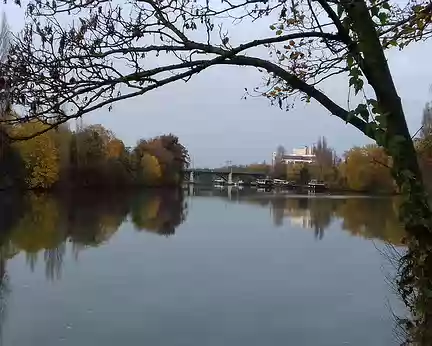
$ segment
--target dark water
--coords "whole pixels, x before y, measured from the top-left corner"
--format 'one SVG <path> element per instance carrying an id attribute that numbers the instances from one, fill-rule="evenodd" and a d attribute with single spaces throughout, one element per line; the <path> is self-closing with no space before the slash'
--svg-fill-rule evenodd
<path id="1" fill-rule="evenodd" d="M 399 247 L 403 235 L 395 216 L 395 201 L 383 198 L 325 198 L 298 196 L 283 197 L 232 191 L 199 191 L 183 198 L 181 193 L 155 191 L 151 193 L 67 195 L 61 198 L 47 195 L 31 195 L 24 198 L 2 195 L 0 199 L 1 257 L 1 342 L 7 346 L 54 345 L 155 345 L 244 346 L 263 345 L 371 345 L 397 345 L 394 314 L 403 311 L 388 282 L 393 272 L 385 255 L 387 241 Z"/>

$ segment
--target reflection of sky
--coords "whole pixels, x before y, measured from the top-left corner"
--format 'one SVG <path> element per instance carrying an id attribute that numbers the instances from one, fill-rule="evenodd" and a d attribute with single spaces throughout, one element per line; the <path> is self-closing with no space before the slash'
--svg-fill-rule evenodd
<path id="1" fill-rule="evenodd" d="M 174 236 L 168 238 L 145 232 L 137 232 L 127 220 L 108 243 L 82 251 L 77 261 L 73 257 L 71 245 L 66 246 L 61 279 L 53 282 L 45 280 L 44 263 L 40 257 L 32 274 L 23 255 L 18 256 L 7 262 L 12 292 L 8 299 L 8 314 L 3 328 L 5 345 L 71 345 L 117 345 L 127 340 L 128 345 L 144 344 L 181 346 L 186 345 L 239 345 L 260 346 L 269 344 L 276 346 L 289 344 L 323 346 L 349 344 L 355 346 L 372 345 L 393 346 L 393 321 L 386 298 L 394 304 L 380 267 L 384 259 L 372 242 L 352 236 L 341 230 L 339 222 L 332 222 L 323 241 L 317 242 L 310 234 L 286 223 L 281 229 L 273 225 L 268 209 L 254 205 L 232 203 L 220 198 L 194 197 L 186 222 L 178 227 Z"/>
<path id="2" fill-rule="evenodd" d="M 292 110 L 285 112 L 270 106 L 266 99 L 241 100 L 245 87 L 251 89 L 261 83 L 261 76 L 255 69 L 231 67 L 216 67 L 197 75 L 187 84 L 180 82 L 168 86 L 142 97 L 116 104 L 111 114 L 105 108 L 88 116 L 83 120 L 88 123 L 101 123 L 111 129 L 131 147 L 140 137 L 148 137 L 170 132 L 175 133 L 188 148 L 196 166 L 219 165 L 230 159 L 235 163 L 270 161 L 272 152 L 280 144 L 285 145 L 288 149 L 313 144 L 321 134 L 327 137 L 330 145 L 335 147 L 338 153 L 342 153 L 351 146 L 366 143 L 367 138 L 335 117 L 330 117 L 327 111 L 315 103 L 309 105 L 299 104 Z M 401 52 L 394 50 L 388 56 L 393 75 L 404 105 L 410 129 L 413 134 L 420 125 L 423 106 L 430 97 L 429 89 L 432 78 L 432 71 L 429 67 L 432 41 L 408 47 Z M 236 26 L 230 41 L 242 42 L 248 39 L 250 32 L 259 35 L 271 34 L 268 28 L 271 18 L 264 21 Z M 346 105 L 347 96 L 345 79 L 337 78 L 325 85 L 325 92 L 342 105 Z M 23 12 L 9 1 L 7 5 L 2 4 L 0 9 L 5 9 L 10 23 L 16 29 L 23 25 Z"/>

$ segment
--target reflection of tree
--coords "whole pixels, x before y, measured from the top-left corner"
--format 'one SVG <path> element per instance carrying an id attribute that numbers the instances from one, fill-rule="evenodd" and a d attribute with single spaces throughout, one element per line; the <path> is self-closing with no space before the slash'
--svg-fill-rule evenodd
<path id="1" fill-rule="evenodd" d="M 9 232 L 8 240 L 11 245 L 18 250 L 25 251 L 27 263 L 33 271 L 38 257 L 38 253 L 43 251 L 45 263 L 46 276 L 50 279 L 59 278 L 66 248 L 65 241 L 69 238 L 73 243 L 85 246 L 90 245 L 97 245 L 104 241 L 108 240 L 124 220 L 129 210 L 129 194 L 117 194 L 72 193 L 58 196 L 42 194 L 41 195 L 29 194 L 25 199 L 26 210 L 23 215 L 16 223 Z"/>
<path id="2" fill-rule="evenodd" d="M 342 228 L 355 235 L 367 238 L 376 238 L 387 241 L 393 244 L 401 244 L 401 240 L 404 236 L 404 232 L 398 220 L 397 213 L 397 200 L 385 198 L 350 198 L 345 200 L 339 207 L 336 212 L 337 216 L 343 219 Z"/>
<path id="3" fill-rule="evenodd" d="M 331 222 L 334 217 L 334 212 L 337 207 L 337 200 L 333 199 L 317 198 L 311 198 L 313 199 L 308 199 L 311 216 L 311 226 L 314 230 L 315 236 L 316 238 L 321 240 L 323 238 L 325 229 L 328 228 Z"/>
<path id="4" fill-rule="evenodd" d="M 109 240 L 126 218 L 133 202 L 133 220 L 137 228 L 168 235 L 173 234 L 175 229 L 185 218 L 185 206 L 182 194 L 177 189 L 161 193 L 145 194 L 137 194 L 134 199 L 130 193 L 105 193 L 82 192 L 56 195 L 36 194 L 28 194 L 22 203 L 14 203 L 14 199 L 0 199 L 1 206 L 8 213 L 6 217 L 0 219 L 0 238 L 3 242 L 0 248 L 0 267 L 5 272 L 6 259 L 21 251 L 25 251 L 27 264 L 33 270 L 37 263 L 39 253 L 43 253 L 46 275 L 48 279 L 60 278 L 64 255 L 66 251 L 66 240 L 70 240 L 72 244 L 72 249 L 77 257 L 80 249 L 87 246 L 96 246 Z M 19 218 L 19 211 L 23 212 Z"/>
<path id="5" fill-rule="evenodd" d="M 10 291 L 9 284 L 8 276 L 6 270 L 6 261 L 1 254 L 0 263 L 0 341 L 2 345 L 3 341 L 3 324 L 6 318 L 7 297 Z"/>
<path id="6" fill-rule="evenodd" d="M 404 233 L 403 229 L 398 222 L 397 213 L 397 199 L 385 198 L 339 198 L 315 197 L 309 198 L 306 196 L 301 197 L 267 196 L 256 197 L 252 196 L 251 198 L 244 198 L 240 201 L 242 202 L 264 206 L 271 205 L 273 221 L 276 226 L 281 226 L 286 218 L 293 224 L 300 227 L 314 230 L 315 237 L 319 239 L 323 238 L 325 229 L 329 227 L 333 219 L 341 219 L 343 229 L 357 236 L 361 236 L 367 238 L 377 238 L 395 244 L 400 244 Z"/>
<path id="7" fill-rule="evenodd" d="M 130 203 L 130 194 L 126 193 L 94 193 L 90 192 L 82 192 L 70 195 L 67 201 L 63 201 L 67 215 L 64 226 L 67 230 L 67 235 L 73 243 L 87 246 L 89 245 L 96 246 L 110 238 L 114 234 L 125 219 L 129 211 Z"/>
<path id="8" fill-rule="evenodd" d="M 59 207 L 56 200 L 51 196 L 30 194 L 27 198 L 29 207 L 27 211 L 14 228 L 11 234 L 11 241 L 16 247 L 29 253 L 37 253 L 42 250 L 47 249 L 52 249 L 60 245 L 64 238 L 59 229 L 60 213 Z"/>
<path id="9" fill-rule="evenodd" d="M 44 257 L 46 265 L 45 269 L 46 277 L 52 280 L 53 278 L 59 279 L 61 276 L 61 271 L 66 247 L 64 242 L 58 246 L 52 249 L 46 249 L 44 252 Z"/>
<path id="10" fill-rule="evenodd" d="M 1 192 L 0 195 L 0 342 L 2 342 L 2 329 L 3 323 L 6 317 L 7 298 L 10 292 L 9 281 L 7 270 L 7 261 L 14 256 L 17 252 L 16 248 L 13 245 L 10 240 L 10 235 L 11 229 L 19 219 L 24 208 L 24 203 L 22 197 L 18 194 Z"/>
<path id="11" fill-rule="evenodd" d="M 148 231 L 168 236 L 174 234 L 176 228 L 184 221 L 185 217 L 186 204 L 184 203 L 182 191 L 178 190 L 169 190 L 156 194 L 139 194 L 134 200 L 132 208 L 132 221 L 137 229 L 140 230 L 144 229 Z"/>
<path id="12" fill-rule="evenodd" d="M 271 201 L 272 209 L 273 221 L 276 226 L 282 226 L 283 224 L 284 213 L 285 209 L 286 199 L 282 198 L 276 198 Z"/>
<path id="13" fill-rule="evenodd" d="M 273 210 L 273 218 L 275 225 L 282 226 L 284 217 L 287 217 L 293 223 L 303 228 L 310 228 L 314 229 L 315 235 L 318 239 L 322 239 L 324 234 L 324 230 L 328 227 L 334 215 L 334 211 L 336 207 L 334 200 L 323 198 L 293 198 L 282 198 L 272 199 L 271 203 Z"/>
<path id="14" fill-rule="evenodd" d="M 22 216 L 25 206 L 24 200 L 21 195 L 17 192 L 0 192 L 0 237 L 7 237 L 12 228 L 19 220 Z"/>
<path id="15" fill-rule="evenodd" d="M 61 210 L 57 200 L 53 196 L 30 194 L 26 198 L 28 208 L 22 217 L 13 229 L 10 236 L 11 242 L 17 249 L 25 251 L 27 262 L 33 271 L 39 251 L 46 251 L 57 252 L 59 248 L 64 240 L 65 234 L 60 228 Z M 55 259 L 57 263 L 54 263 L 52 258 L 51 263 L 46 261 L 47 268 L 46 269 L 48 274 L 48 266 L 53 266 L 58 268 L 56 277 L 59 276 L 63 255 L 62 251 Z M 50 278 L 54 278 L 54 276 L 46 276 Z"/>

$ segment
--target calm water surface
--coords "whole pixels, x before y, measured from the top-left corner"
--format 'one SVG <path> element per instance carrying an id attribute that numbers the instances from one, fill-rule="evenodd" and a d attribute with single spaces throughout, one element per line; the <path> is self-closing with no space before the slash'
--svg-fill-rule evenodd
<path id="1" fill-rule="evenodd" d="M 318 346 L 351 345 L 396 345 L 394 312 L 403 311 L 387 280 L 393 271 L 384 255 L 386 240 L 398 246 L 403 235 L 396 220 L 394 200 L 380 198 L 340 198 L 293 196 L 270 196 L 265 194 L 228 191 L 196 191 L 191 197 L 171 192 L 56 197 L 43 195 L 20 198 L 2 195 L 0 204 L 1 252 L 1 343 L 8 346 L 53 345 L 148 345 L 193 346 L 314 345 Z"/>

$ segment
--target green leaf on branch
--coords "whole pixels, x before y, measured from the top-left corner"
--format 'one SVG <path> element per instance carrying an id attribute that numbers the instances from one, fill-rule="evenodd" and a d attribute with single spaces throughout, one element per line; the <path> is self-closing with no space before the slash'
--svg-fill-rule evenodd
<path id="1" fill-rule="evenodd" d="M 388 21 L 388 17 L 387 13 L 383 12 L 380 12 L 378 16 L 378 18 L 379 18 L 382 25 L 385 25 Z"/>
<path id="2" fill-rule="evenodd" d="M 362 79 L 358 79 L 357 83 L 355 84 L 354 85 L 355 94 L 358 94 L 359 91 L 362 90 L 364 83 Z"/>
<path id="3" fill-rule="evenodd" d="M 370 115 L 367 106 L 364 104 L 359 104 L 355 110 L 355 113 L 365 120 L 367 122 L 369 121 L 369 117 Z"/>
<path id="4" fill-rule="evenodd" d="M 357 77 L 351 77 L 349 80 L 349 86 L 352 86 L 354 89 L 356 96 L 360 90 L 362 90 L 364 84 L 363 80 Z"/>
<path id="5" fill-rule="evenodd" d="M 350 54 L 348 55 L 347 56 L 347 64 L 348 68 L 351 68 L 352 67 L 354 63 L 354 59 L 352 55 Z"/>
<path id="6" fill-rule="evenodd" d="M 378 104 L 377 100 L 373 99 L 367 99 L 367 104 L 373 107 L 377 107 L 378 105 Z"/>
<path id="7" fill-rule="evenodd" d="M 362 75 L 362 74 L 361 70 L 357 67 L 354 67 L 350 69 L 350 71 L 349 75 L 354 77 L 356 78 Z"/>

